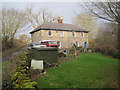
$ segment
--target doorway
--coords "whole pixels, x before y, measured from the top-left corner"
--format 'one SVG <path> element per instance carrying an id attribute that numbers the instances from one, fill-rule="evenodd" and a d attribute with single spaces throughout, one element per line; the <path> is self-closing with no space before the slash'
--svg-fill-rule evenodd
<path id="1" fill-rule="evenodd" d="M 84 42 L 84 48 L 87 48 L 87 42 Z"/>

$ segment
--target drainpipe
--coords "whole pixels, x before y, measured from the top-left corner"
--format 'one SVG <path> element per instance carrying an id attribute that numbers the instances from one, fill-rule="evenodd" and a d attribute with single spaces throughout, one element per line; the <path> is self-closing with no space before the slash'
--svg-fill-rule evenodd
<path id="1" fill-rule="evenodd" d="M 68 30 L 68 55 L 69 53 L 70 43 L 69 32 Z"/>

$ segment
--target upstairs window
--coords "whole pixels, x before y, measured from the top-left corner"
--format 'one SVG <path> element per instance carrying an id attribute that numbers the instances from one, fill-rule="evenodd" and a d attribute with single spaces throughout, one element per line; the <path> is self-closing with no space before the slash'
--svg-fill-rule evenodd
<path id="1" fill-rule="evenodd" d="M 52 32 L 50 31 L 48 31 L 48 36 L 51 37 L 52 36 Z"/>
<path id="2" fill-rule="evenodd" d="M 72 33 L 73 38 L 74 37 L 76 36 L 74 30 Z"/>
<path id="3" fill-rule="evenodd" d="M 64 32 L 62 30 L 60 33 L 60 37 L 64 37 Z"/>
<path id="4" fill-rule="evenodd" d="M 82 31 L 81 33 L 81 37 L 84 37 L 84 33 Z"/>

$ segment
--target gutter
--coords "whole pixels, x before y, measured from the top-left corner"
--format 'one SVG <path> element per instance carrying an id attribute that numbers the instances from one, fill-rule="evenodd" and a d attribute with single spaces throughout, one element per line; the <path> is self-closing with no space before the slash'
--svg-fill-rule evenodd
<path id="1" fill-rule="evenodd" d="M 71 30 L 59 29 L 51 29 L 45 28 L 41 28 L 39 29 L 35 29 L 35 30 L 30 32 L 30 34 L 31 34 L 40 30 L 49 30 L 62 31 L 72 31 L 79 32 L 83 32 L 88 33 L 90 31 L 80 30 Z"/>

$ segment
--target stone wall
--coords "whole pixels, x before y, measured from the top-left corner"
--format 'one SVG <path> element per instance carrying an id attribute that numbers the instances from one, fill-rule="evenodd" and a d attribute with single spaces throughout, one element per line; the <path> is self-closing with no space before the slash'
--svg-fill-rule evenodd
<path id="1" fill-rule="evenodd" d="M 84 32 L 75 32 L 75 37 L 72 36 L 72 31 L 63 31 L 64 35 L 63 33 L 63 37 L 60 36 L 61 31 L 59 31 L 51 30 L 52 34 L 50 37 L 48 34 L 49 30 L 41 30 L 32 34 L 32 41 L 35 42 L 42 40 L 51 40 L 60 41 L 61 43 L 61 48 L 71 48 L 74 42 L 75 44 L 77 40 L 78 44 L 78 45 L 84 47 L 84 42 L 87 42 L 87 48 L 88 46 L 88 33 L 84 33 L 84 36 L 83 37 L 81 33 L 82 33 Z"/>

